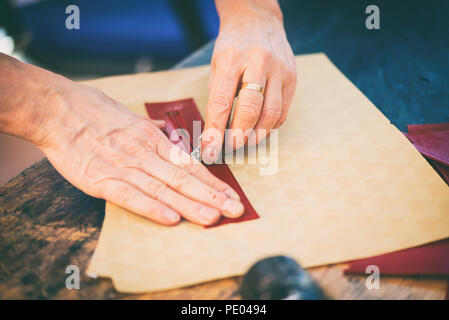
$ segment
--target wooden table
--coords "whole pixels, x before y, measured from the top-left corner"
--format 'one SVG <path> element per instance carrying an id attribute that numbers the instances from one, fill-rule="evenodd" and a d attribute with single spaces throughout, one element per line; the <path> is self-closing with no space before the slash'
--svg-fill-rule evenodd
<path id="1" fill-rule="evenodd" d="M 408 1 L 405 7 L 402 1 L 380 0 L 376 1 L 381 13 L 381 30 L 367 30 L 364 26 L 366 3 L 347 0 L 332 2 L 293 0 L 280 0 L 284 12 L 287 34 L 295 54 L 323 51 L 399 129 L 404 130 L 407 123 L 449 122 L 449 42 L 441 39 L 447 39 L 448 24 L 446 14 L 449 9 L 449 2 L 440 0 L 428 0 L 423 7 L 422 1 Z M 0 188 L 0 299 L 13 298 L 70 298 L 93 299 L 140 298 L 163 299 L 237 299 L 240 278 L 233 278 L 173 291 L 143 295 L 128 295 L 116 293 L 109 279 L 90 279 L 82 274 L 80 290 L 65 290 L 65 267 L 70 264 L 78 265 L 83 272 L 96 245 L 104 215 L 104 201 L 89 197 L 69 184 L 45 161 L 36 164 L 8 183 Z M 443 299 L 447 285 L 446 279 L 381 277 L 381 290 L 366 290 L 364 276 L 342 276 L 342 265 L 311 269 L 311 273 L 332 298 L 339 299 Z M 177 66 L 186 67 L 209 63 L 214 43 L 210 43 Z"/>
<path id="2" fill-rule="evenodd" d="M 74 187 L 58 174 L 45 158 L 28 169 L 0 188 L 0 299 L 165 299 L 239 299 L 238 289 L 241 278 L 237 277 L 203 284 L 182 289 L 150 294 L 138 295 L 121 294 L 115 291 L 109 279 L 91 279 L 84 274 L 88 262 L 96 246 L 104 216 L 105 202 L 88 196 Z M 342 276 L 342 265 L 310 269 L 311 273 L 332 299 L 444 299 L 447 285 L 447 279 L 403 278 L 397 277 L 391 278 L 381 277 L 380 290 L 366 290 L 364 276 Z M 81 272 L 80 290 L 68 290 L 65 286 L 66 275 L 65 270 L 68 265 L 77 265 Z"/>

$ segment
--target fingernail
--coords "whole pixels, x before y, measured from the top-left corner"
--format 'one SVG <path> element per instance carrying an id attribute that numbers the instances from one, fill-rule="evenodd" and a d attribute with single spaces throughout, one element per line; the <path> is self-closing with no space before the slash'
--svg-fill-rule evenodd
<path id="1" fill-rule="evenodd" d="M 164 215 L 170 222 L 176 222 L 180 220 L 180 216 L 174 211 L 170 209 L 166 209 L 168 210 L 165 210 Z"/>
<path id="2" fill-rule="evenodd" d="M 217 150 L 211 146 L 207 146 L 202 153 L 203 161 L 207 164 L 211 164 L 215 163 L 218 159 L 219 154 Z"/>
<path id="3" fill-rule="evenodd" d="M 243 215 L 244 208 L 241 202 L 233 200 L 234 199 L 229 199 L 225 201 L 222 207 L 222 210 L 227 213 L 228 213 L 229 216 L 234 217 L 239 217 L 242 213 Z"/>
<path id="4" fill-rule="evenodd" d="M 237 192 L 232 189 L 228 189 L 223 192 L 229 197 L 236 200 L 240 200 L 240 198 Z"/>
<path id="5" fill-rule="evenodd" d="M 219 216 L 220 215 L 218 211 L 212 208 L 204 206 L 202 206 L 199 212 L 199 216 L 202 223 L 206 224 L 210 224 L 216 221 Z"/>

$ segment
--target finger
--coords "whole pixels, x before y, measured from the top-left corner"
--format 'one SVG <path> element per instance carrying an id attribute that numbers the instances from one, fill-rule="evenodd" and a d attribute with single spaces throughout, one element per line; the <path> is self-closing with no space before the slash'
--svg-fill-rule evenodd
<path id="1" fill-rule="evenodd" d="M 197 160 L 177 146 L 165 139 L 161 139 L 157 148 L 157 152 L 161 158 L 180 168 L 187 170 L 192 175 L 213 188 L 221 192 L 224 192 L 227 196 L 236 200 L 240 200 L 239 194 L 226 183 L 219 179 L 209 172 L 209 170 Z"/>
<path id="2" fill-rule="evenodd" d="M 282 83 L 279 79 L 279 77 L 274 77 L 274 76 L 268 80 L 262 111 L 259 119 L 254 129 L 254 132 L 248 141 L 248 145 L 255 145 L 257 144 L 266 137 L 270 129 L 272 129 L 277 123 L 280 118 L 281 113 L 282 109 Z"/>
<path id="3" fill-rule="evenodd" d="M 156 222 L 166 225 L 172 225 L 177 224 L 180 220 L 179 214 L 165 205 L 149 197 L 135 187 L 122 181 L 113 179 L 106 180 L 103 180 L 98 187 L 101 190 L 100 197 L 106 200 L 114 203 L 128 210 L 150 219 Z"/>
<path id="4" fill-rule="evenodd" d="M 296 88 L 296 75 L 295 75 L 290 79 L 284 82 L 284 83 L 282 91 L 282 108 L 280 117 L 278 121 L 273 128 L 277 129 L 278 128 L 286 121 L 289 108 L 293 99 Z"/>
<path id="5" fill-rule="evenodd" d="M 164 120 L 160 120 L 152 119 L 151 120 L 158 128 L 162 130 L 165 129 L 166 125 L 166 122 Z"/>
<path id="6" fill-rule="evenodd" d="M 239 201 L 229 198 L 226 194 L 215 189 L 190 174 L 187 170 L 179 168 L 164 160 L 156 154 L 150 151 L 145 158 L 149 160 L 140 164 L 146 173 L 165 183 L 179 193 L 191 199 L 195 200 L 219 210 L 226 216 L 233 218 L 241 216 L 244 210 L 243 205 Z"/>
<path id="7" fill-rule="evenodd" d="M 237 149 L 242 147 L 247 142 L 250 129 L 253 129 L 257 122 L 261 113 L 264 97 L 261 92 L 248 88 L 244 88 L 240 90 L 236 107 L 230 128 L 227 132 L 226 141 L 228 148 Z M 243 76 L 242 82 L 256 83 L 264 87 L 266 84 L 266 76 L 263 71 L 259 71 L 260 67 L 250 67 L 245 72 Z"/>
<path id="8" fill-rule="evenodd" d="M 217 161 L 222 147 L 224 133 L 231 109 L 240 75 L 235 67 L 236 66 L 228 67 L 223 65 L 217 65 L 215 73 L 211 77 L 208 104 L 207 103 L 206 121 L 202 136 L 202 157 L 204 162 L 210 164 Z"/>
<path id="9" fill-rule="evenodd" d="M 161 120 L 149 118 L 145 116 L 141 115 L 136 115 L 139 117 L 145 120 L 146 121 L 150 120 L 151 123 L 155 125 L 160 129 L 162 130 L 165 129 L 166 125 L 166 124 L 165 120 Z"/>
<path id="10" fill-rule="evenodd" d="M 203 225 L 208 225 L 216 223 L 220 218 L 221 215 L 219 211 L 200 203 L 187 198 L 176 192 L 170 188 L 164 183 L 148 175 L 143 171 L 135 169 L 122 169 L 118 174 L 119 178 L 133 185 L 152 198 L 165 204 L 178 212 L 182 216 L 191 222 Z"/>

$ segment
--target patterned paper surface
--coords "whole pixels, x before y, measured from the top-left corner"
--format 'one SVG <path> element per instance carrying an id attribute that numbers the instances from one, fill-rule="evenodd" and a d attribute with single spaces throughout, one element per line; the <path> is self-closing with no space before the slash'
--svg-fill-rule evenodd
<path id="1" fill-rule="evenodd" d="M 296 57 L 299 78 L 297 91 L 286 122 L 279 132 L 279 160 L 277 172 L 273 175 L 260 175 L 258 166 L 230 165 L 232 171 L 259 215 L 261 219 L 209 229 L 186 222 L 174 227 L 165 227 L 140 217 L 110 203 L 106 207 L 106 215 L 99 243 L 88 269 L 89 273 L 112 278 L 117 290 L 127 292 L 141 292 L 168 289 L 245 273 L 251 264 L 264 257 L 282 254 L 289 255 L 306 267 L 339 262 L 376 255 L 415 246 L 449 237 L 449 188 L 412 145 L 348 79 L 322 53 Z M 144 101 L 165 101 L 193 97 L 203 116 L 207 102 L 208 66 L 192 69 L 106 78 L 87 82 L 127 105 L 133 111 L 145 115 Z"/>

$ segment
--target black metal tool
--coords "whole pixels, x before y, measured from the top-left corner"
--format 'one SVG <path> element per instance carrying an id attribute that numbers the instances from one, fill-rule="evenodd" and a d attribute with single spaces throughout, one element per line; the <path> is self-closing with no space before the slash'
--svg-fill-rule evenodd
<path id="1" fill-rule="evenodd" d="M 327 298 L 321 288 L 316 284 L 308 273 L 300 267 L 296 261 L 286 256 L 276 256 L 261 260 L 252 266 L 244 277 L 240 290 L 243 299 L 248 300 L 278 300 L 282 299 L 289 300 L 322 300 Z"/>

